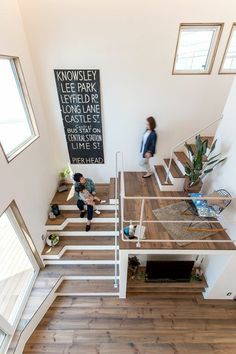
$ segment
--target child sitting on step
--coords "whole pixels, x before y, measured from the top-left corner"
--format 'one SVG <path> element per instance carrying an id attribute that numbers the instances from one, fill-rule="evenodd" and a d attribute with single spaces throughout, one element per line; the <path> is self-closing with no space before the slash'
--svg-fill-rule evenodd
<path id="1" fill-rule="evenodd" d="M 85 186 L 81 184 L 79 187 L 79 194 L 81 199 L 88 205 L 92 205 L 94 208 L 94 212 L 98 215 L 102 213 L 97 209 L 95 201 L 97 201 L 101 204 L 107 202 L 104 200 L 102 200 L 96 196 L 92 195 L 85 187 Z"/>

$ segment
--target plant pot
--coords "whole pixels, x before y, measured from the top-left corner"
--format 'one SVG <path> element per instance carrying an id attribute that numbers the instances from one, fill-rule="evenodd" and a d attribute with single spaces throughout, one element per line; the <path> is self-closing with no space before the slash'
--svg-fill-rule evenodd
<path id="1" fill-rule="evenodd" d="M 70 176 L 66 176 L 68 177 L 61 178 L 59 182 L 59 186 L 64 185 L 68 185 L 73 183 L 73 181 L 71 177 Z"/>
<path id="2" fill-rule="evenodd" d="M 46 242 L 48 246 L 52 247 L 56 246 L 59 242 L 59 236 L 55 234 L 51 234 L 46 238 Z"/>
<path id="3" fill-rule="evenodd" d="M 184 191 L 187 193 L 199 193 L 202 187 L 202 181 L 200 180 L 192 185 L 190 186 L 189 176 L 188 178 L 186 175 L 185 180 L 184 187 Z"/>

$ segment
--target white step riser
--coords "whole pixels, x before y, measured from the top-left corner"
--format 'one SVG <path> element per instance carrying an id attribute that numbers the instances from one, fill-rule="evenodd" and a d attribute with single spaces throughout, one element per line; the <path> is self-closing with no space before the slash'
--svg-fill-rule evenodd
<path id="1" fill-rule="evenodd" d="M 85 230 L 83 231 L 57 231 L 57 234 L 60 236 L 115 236 L 119 236 L 119 232 L 117 230 L 116 234 L 115 231 L 92 231 L 86 232 Z"/>
<path id="2" fill-rule="evenodd" d="M 177 191 L 183 191 L 183 189 L 185 180 L 184 176 L 183 178 L 176 178 L 172 176 L 171 171 L 169 174 L 169 178 L 173 184 L 175 188 L 174 190 Z M 165 163 L 164 161 L 164 165 L 163 163 L 166 173 L 168 172 L 168 167 Z"/>
<path id="3" fill-rule="evenodd" d="M 47 230 L 63 230 L 68 224 L 69 223 L 75 223 L 82 224 L 86 225 L 87 221 L 87 218 L 66 218 L 64 222 L 60 225 L 46 225 Z M 119 221 L 118 218 L 101 218 L 103 217 L 96 218 L 96 217 L 93 219 L 95 223 L 114 223 Z"/>
<path id="4" fill-rule="evenodd" d="M 112 293 L 111 291 L 111 293 L 107 292 L 108 293 L 104 293 L 100 292 L 102 293 L 55 293 L 57 297 L 58 296 L 71 296 L 69 297 L 78 296 L 82 296 L 80 297 L 89 296 L 93 296 L 98 297 L 96 296 L 102 297 L 107 296 L 111 297 L 109 296 L 115 296 L 119 297 L 119 293 L 117 292 Z"/>
<path id="5" fill-rule="evenodd" d="M 77 250 L 79 251 L 84 250 L 96 250 L 94 251 L 101 250 L 101 251 L 108 250 L 114 250 L 115 252 L 116 247 L 114 246 L 101 246 L 97 245 L 93 246 L 85 246 L 87 245 L 80 246 L 74 245 L 76 246 L 65 246 L 57 255 L 53 255 L 47 254 L 42 255 L 42 257 L 44 260 L 55 259 L 60 259 L 66 251 Z M 117 246 L 117 251 L 119 250 Z"/>
<path id="6" fill-rule="evenodd" d="M 117 199 L 109 199 L 109 201 L 110 205 L 114 205 L 117 204 L 118 205 L 119 204 L 119 200 Z"/>
<path id="7" fill-rule="evenodd" d="M 115 265 L 116 263 L 114 260 L 45 260 L 44 263 L 46 265 L 64 265 L 68 264 L 73 265 Z M 118 263 L 119 265 L 119 261 L 117 261 L 117 265 Z"/>
<path id="8" fill-rule="evenodd" d="M 176 155 L 174 153 L 173 158 L 174 160 L 182 173 L 185 175 L 185 169 L 183 164 L 182 166 L 182 164 L 178 159 Z"/>
<path id="9" fill-rule="evenodd" d="M 59 203 L 59 209 L 61 210 L 72 211 L 77 210 L 78 212 L 78 209 L 77 205 L 73 204 L 75 205 L 60 205 Z M 103 205 L 97 205 L 97 209 L 100 210 L 105 210 L 109 211 L 110 210 L 115 210 L 116 208 L 116 206 L 114 205 L 109 205 L 105 204 L 107 205 L 101 204 Z M 119 209 L 117 206 L 117 210 Z"/>

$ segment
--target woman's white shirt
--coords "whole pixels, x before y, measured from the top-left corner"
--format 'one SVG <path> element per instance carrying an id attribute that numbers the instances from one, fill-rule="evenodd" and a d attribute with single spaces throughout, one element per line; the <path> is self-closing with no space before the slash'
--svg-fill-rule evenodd
<path id="1" fill-rule="evenodd" d="M 150 135 L 151 131 L 150 130 L 146 130 L 146 131 L 143 136 L 142 145 L 142 149 L 141 154 L 143 155 L 145 145 L 149 135 Z"/>

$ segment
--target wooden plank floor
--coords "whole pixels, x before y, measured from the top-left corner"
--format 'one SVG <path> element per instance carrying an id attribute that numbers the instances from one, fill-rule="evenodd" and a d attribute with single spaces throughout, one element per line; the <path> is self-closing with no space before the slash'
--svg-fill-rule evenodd
<path id="1" fill-rule="evenodd" d="M 121 299 L 109 297 L 58 297 L 54 302 L 28 341 L 24 350 L 24 354 L 35 353 L 40 354 L 44 353 L 101 354 L 206 354 L 236 354 L 236 303 L 232 301 L 210 301 L 199 299 L 199 296 L 176 298 L 174 294 L 163 299 L 157 294 L 129 294 L 128 299 Z"/>
<path id="2" fill-rule="evenodd" d="M 114 265 L 74 265 L 70 264 L 66 265 L 58 265 L 48 265 L 40 271 L 39 275 L 36 280 L 25 308 L 10 345 L 8 352 L 10 354 L 15 352 L 15 348 L 16 346 L 22 331 L 32 318 L 44 301 L 52 289 L 61 277 L 62 276 L 104 276 L 114 276 Z"/>
<path id="3" fill-rule="evenodd" d="M 142 178 L 143 173 L 137 172 L 125 172 L 125 192 L 126 196 L 166 196 L 179 197 L 183 196 L 183 192 L 161 192 L 156 182 L 155 175 L 147 179 Z M 191 243 L 184 246 L 180 246 L 176 243 L 166 242 L 146 242 L 141 243 L 141 248 L 152 249 L 189 249 L 224 250 L 236 250 L 236 247 L 231 243 Z M 162 208 L 174 203 L 178 203 L 180 200 L 150 200 L 145 202 L 144 219 L 149 220 L 156 220 L 152 210 L 159 208 Z M 149 239 L 163 239 L 169 241 L 171 237 L 162 225 L 155 223 L 146 225 L 145 237 Z M 139 220 L 140 216 L 140 211 L 141 201 L 137 200 L 125 200 L 124 205 L 124 216 L 126 220 Z M 207 239 L 218 240 L 228 240 L 230 239 L 226 232 L 219 232 L 207 238 Z M 120 249 L 136 249 L 136 243 L 132 242 L 123 242 L 120 237 Z"/>
<path id="4" fill-rule="evenodd" d="M 64 280 L 57 290 L 57 293 L 69 294 L 74 293 L 101 293 L 107 292 L 114 293 L 118 293 L 118 288 L 114 288 L 114 280 L 112 279 L 107 280 L 107 279 L 100 280 L 96 280 L 92 279 L 93 280 Z"/>
<path id="5" fill-rule="evenodd" d="M 84 237 L 78 236 L 60 236 L 60 242 L 55 246 L 50 248 L 47 244 L 45 247 L 42 254 L 45 255 L 56 255 L 66 246 L 101 246 L 108 245 L 113 246 L 114 244 L 114 237 L 112 236 L 82 236 Z"/>

